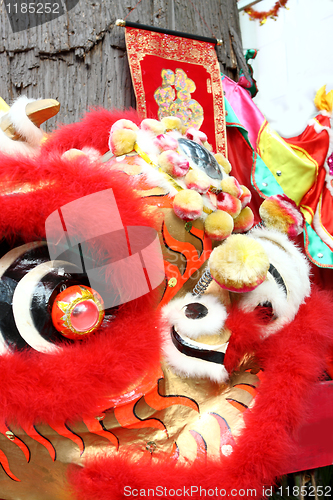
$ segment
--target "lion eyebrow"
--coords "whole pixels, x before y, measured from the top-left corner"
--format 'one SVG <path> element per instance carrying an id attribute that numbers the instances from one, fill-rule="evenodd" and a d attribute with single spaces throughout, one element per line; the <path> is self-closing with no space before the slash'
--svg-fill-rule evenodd
<path id="1" fill-rule="evenodd" d="M 288 295 L 288 291 L 287 287 L 283 278 L 279 272 L 275 267 L 274 265 L 270 263 L 269 269 L 268 271 L 272 276 L 277 283 L 278 284 L 282 287 L 286 295 L 287 297 Z"/>

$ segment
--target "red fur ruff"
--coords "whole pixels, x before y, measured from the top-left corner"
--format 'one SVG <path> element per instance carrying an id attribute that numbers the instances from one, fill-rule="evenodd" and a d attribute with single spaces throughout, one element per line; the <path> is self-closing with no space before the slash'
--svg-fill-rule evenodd
<path id="1" fill-rule="evenodd" d="M 310 298 L 301 307 L 294 321 L 275 334 L 259 343 L 254 334 L 256 355 L 264 371 L 264 375 L 256 397 L 254 406 L 245 413 L 245 427 L 232 454 L 228 457 L 223 457 L 220 462 L 207 462 L 203 463 L 198 460 L 191 466 L 178 466 L 174 463 L 155 464 L 131 461 L 131 457 L 101 457 L 87 463 L 84 469 L 72 468 L 70 479 L 77 498 L 81 500 L 113 500 L 130 496 L 130 492 L 139 496 L 148 495 L 148 489 L 154 490 L 159 498 L 169 498 L 172 494 L 182 498 L 201 498 L 205 489 L 207 495 L 216 497 L 232 495 L 235 499 L 248 498 L 261 498 L 264 494 L 263 487 L 272 485 L 278 475 L 285 471 L 286 459 L 296 452 L 293 442 L 293 435 L 303 421 L 307 410 L 307 404 L 325 367 L 325 353 L 333 341 L 331 303 L 331 297 L 328 293 L 314 290 Z M 240 331 L 234 331 L 233 335 L 242 337 L 245 322 L 239 321 Z M 240 343 L 235 342 L 234 348 L 240 352 Z M 248 320 L 250 315 L 246 314 L 242 320 Z"/>
<path id="2" fill-rule="evenodd" d="M 108 144 L 110 131 L 113 124 L 120 119 L 125 119 L 130 120 L 139 125 L 141 121 L 138 114 L 135 110 L 131 110 L 121 111 L 117 110 L 109 111 L 102 108 L 98 108 L 85 114 L 84 118 L 80 122 L 63 126 L 51 134 L 43 146 L 42 151 L 47 154 L 56 151 L 62 153 L 72 148 L 80 149 L 87 147 L 95 148 L 102 154 L 106 153 L 109 149 Z"/>
<path id="3" fill-rule="evenodd" d="M 0 422 L 16 422 L 22 427 L 40 422 L 56 423 L 80 419 L 84 416 L 94 415 L 112 405 L 112 398 L 126 392 L 129 386 L 145 374 L 148 366 L 158 365 L 160 354 L 160 342 L 157 325 L 159 320 L 154 311 L 155 295 L 151 293 L 119 307 L 116 318 L 105 325 L 88 339 L 65 346 L 61 352 L 53 354 L 44 354 L 31 350 L 0 356 Z M 30 159 L 22 157 L 17 158 L 2 156 L 0 160 L 0 185 L 11 191 L 24 183 L 37 189 L 32 192 L 20 193 L 0 196 L 0 231 L 3 237 L 16 242 L 27 242 L 45 237 L 45 220 L 53 211 L 74 200 L 109 188 L 113 190 L 124 226 L 151 226 L 154 222 L 142 215 L 143 204 L 127 186 L 124 175 L 111 172 L 98 164 L 93 165 L 85 158 L 78 158 L 72 161 L 62 161 L 58 155 L 46 158 Z M 96 248 L 92 247 L 91 252 L 97 262 L 102 258 L 112 257 L 107 247 Z M 90 207 L 99 215 L 101 227 L 112 214 L 106 213 L 102 206 Z M 87 232 L 87 217 L 76 220 L 78 234 Z M 36 183 L 36 179 L 43 182 L 42 186 Z"/>

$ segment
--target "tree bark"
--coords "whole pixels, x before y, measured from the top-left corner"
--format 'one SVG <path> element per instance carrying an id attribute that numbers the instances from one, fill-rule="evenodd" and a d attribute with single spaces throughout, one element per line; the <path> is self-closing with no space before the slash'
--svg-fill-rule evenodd
<path id="1" fill-rule="evenodd" d="M 61 110 L 58 116 L 48 121 L 45 128 L 49 130 L 54 128 L 56 122 L 68 123 L 79 120 L 85 111 L 94 106 L 103 106 L 107 108 L 118 108 L 135 107 L 135 99 L 126 54 L 124 29 L 115 25 L 117 18 L 123 19 L 137 5 L 137 0 L 80 0 L 72 10 L 66 11 L 64 15 L 44 24 L 13 33 L 6 11 L 5 0 L 0 6 L 0 24 L 1 28 L 0 49 L 0 96 L 9 104 L 22 93 L 33 98 L 55 98 L 61 103 Z M 131 21 L 210 37 L 223 38 L 223 45 L 216 48 L 222 71 L 236 80 L 240 66 L 239 55 L 234 40 L 235 33 L 241 38 L 236 0 L 209 0 L 193 3 L 189 0 L 142 0 L 127 18 Z M 57 0 L 68 4 L 69 0 Z"/>

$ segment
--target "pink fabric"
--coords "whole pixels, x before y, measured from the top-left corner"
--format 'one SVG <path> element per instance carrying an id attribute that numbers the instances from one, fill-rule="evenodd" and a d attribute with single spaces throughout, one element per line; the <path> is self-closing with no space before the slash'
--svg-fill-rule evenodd
<path id="1" fill-rule="evenodd" d="M 258 135 L 260 128 L 265 120 L 265 118 L 253 101 L 248 91 L 246 90 L 237 83 L 225 76 L 222 81 L 223 89 L 225 92 L 226 97 L 233 109 L 239 120 L 239 123 L 248 131 L 249 137 L 252 146 L 256 151 L 256 144 Z"/>

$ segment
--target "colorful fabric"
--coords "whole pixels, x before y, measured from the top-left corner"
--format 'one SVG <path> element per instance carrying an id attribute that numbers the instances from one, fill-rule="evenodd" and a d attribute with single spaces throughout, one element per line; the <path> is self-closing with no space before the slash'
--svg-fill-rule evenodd
<path id="1" fill-rule="evenodd" d="M 273 130 L 253 101 L 248 91 L 224 75 L 221 84 L 214 44 L 126 27 L 126 39 L 128 56 L 137 103 L 137 109 L 142 117 L 162 117 L 172 115 L 179 116 L 187 127 L 199 128 L 207 134 L 215 151 L 226 155 L 233 166 L 235 176 L 245 185 L 253 185 L 253 198 L 251 206 L 258 222 L 258 210 L 261 198 L 284 193 L 296 202 L 306 219 L 304 234 L 304 247 L 309 258 L 316 266 L 333 268 L 333 223 L 330 217 L 333 191 L 332 181 L 326 161 L 329 150 L 329 118 L 322 113 L 297 137 L 285 140 Z M 226 98 L 224 104 L 222 83 Z M 228 151 L 225 143 L 228 134 Z"/>
<path id="2" fill-rule="evenodd" d="M 330 144 L 330 137 L 332 133 L 328 113 L 324 111 L 311 121 L 299 136 L 287 139 L 281 137 L 277 132 L 272 129 L 252 100 L 248 92 L 239 85 L 223 75 L 223 84 L 229 104 L 228 111 L 228 119 L 231 107 L 234 111 L 232 119 L 235 123 L 230 123 L 229 119 L 226 126 L 236 126 L 240 129 L 246 129 L 249 141 L 254 149 L 257 159 L 252 168 L 251 182 L 254 188 L 263 197 L 284 193 L 296 203 L 304 215 L 306 220 L 304 231 L 304 248 L 309 259 L 317 266 L 323 268 L 333 268 L 333 221 L 331 217 L 333 206 L 333 170 L 329 168 L 328 159 L 331 153 Z M 233 165 L 238 154 L 230 140 L 228 140 L 229 159 Z"/>
<path id="3" fill-rule="evenodd" d="M 137 104 L 137 110 L 143 118 L 155 116 L 160 119 L 172 115 L 180 117 L 187 128 L 192 127 L 199 129 L 207 135 L 212 144 L 214 150 L 226 154 L 226 136 L 223 92 L 218 62 L 213 43 L 209 43 L 155 32 L 126 27 L 126 41 L 128 57 Z"/>
<path id="4" fill-rule="evenodd" d="M 225 92 L 225 96 L 233 110 L 238 124 L 247 131 L 249 140 L 253 148 L 255 149 L 258 135 L 261 127 L 265 120 L 264 116 L 261 112 L 255 105 L 248 91 L 238 84 L 226 76 L 222 75 L 223 88 Z M 228 115 L 229 117 L 229 110 Z"/>

